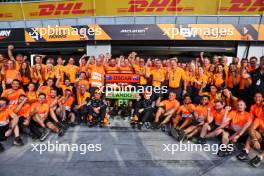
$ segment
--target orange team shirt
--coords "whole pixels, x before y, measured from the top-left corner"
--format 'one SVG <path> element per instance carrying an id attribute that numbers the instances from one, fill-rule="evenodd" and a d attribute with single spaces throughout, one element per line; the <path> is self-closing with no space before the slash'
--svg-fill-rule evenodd
<path id="1" fill-rule="evenodd" d="M 227 80 L 227 87 L 230 88 L 234 88 L 233 79 L 234 81 L 234 76 L 231 74 L 229 74 Z M 236 74 L 235 79 L 238 80 L 240 79 L 239 74 Z"/>
<path id="2" fill-rule="evenodd" d="M 132 74 L 134 72 L 132 67 L 131 66 L 128 66 L 124 67 L 119 67 L 118 70 L 119 68 L 119 73 L 123 73 Z"/>
<path id="3" fill-rule="evenodd" d="M 30 78 L 26 76 L 21 76 L 21 80 L 22 84 L 29 84 L 30 82 Z"/>
<path id="4" fill-rule="evenodd" d="M 90 93 L 88 92 L 86 92 L 82 95 L 78 90 L 77 93 L 77 101 L 78 105 L 82 104 L 87 98 L 90 98 Z"/>
<path id="5" fill-rule="evenodd" d="M 211 115 L 213 119 L 215 124 L 219 126 L 221 125 L 223 120 L 224 114 L 225 113 L 224 109 L 219 112 L 215 110 L 212 110 Z"/>
<path id="6" fill-rule="evenodd" d="M 51 96 L 50 95 L 50 93 L 51 87 L 47 86 L 41 86 L 38 91 L 37 94 L 42 93 L 44 93 L 46 96 L 47 97 Z"/>
<path id="7" fill-rule="evenodd" d="M 65 96 L 62 97 L 57 101 L 63 104 L 62 105 L 67 109 L 65 110 L 70 110 L 72 105 L 73 105 L 73 104 L 75 100 L 73 96 L 70 96 L 67 100 Z"/>
<path id="8" fill-rule="evenodd" d="M 196 79 L 199 83 L 200 81 L 201 85 L 199 85 L 196 83 L 194 84 L 195 88 L 196 88 L 200 89 L 202 85 L 202 84 L 207 83 L 208 79 L 208 78 L 205 74 L 202 76 L 196 76 L 195 80 Z"/>
<path id="9" fill-rule="evenodd" d="M 87 68 L 89 73 L 90 72 L 92 71 L 90 70 L 94 70 L 96 68 L 96 64 L 89 64 Z"/>
<path id="10" fill-rule="evenodd" d="M 262 118 L 264 121 L 264 118 L 262 110 L 262 105 L 259 105 L 256 104 L 252 105 L 250 109 L 250 113 L 252 114 L 253 118 Z"/>
<path id="11" fill-rule="evenodd" d="M 105 68 L 106 73 L 109 74 L 114 74 L 119 73 L 119 71 L 118 67 L 114 66 L 114 67 L 107 65 Z"/>
<path id="12" fill-rule="evenodd" d="M 33 92 L 28 92 L 30 91 L 26 92 L 26 95 L 28 99 L 29 103 L 31 103 L 31 104 L 37 101 L 37 95 L 35 91 Z"/>
<path id="13" fill-rule="evenodd" d="M 176 100 L 164 100 L 163 102 L 165 106 L 165 109 L 166 111 L 174 108 L 176 108 L 181 104 Z"/>
<path id="14" fill-rule="evenodd" d="M 225 82 L 225 81 L 222 76 L 221 74 L 217 73 L 218 74 L 214 74 L 214 79 L 213 77 L 216 88 L 217 87 L 222 87 L 222 84 L 226 83 Z"/>
<path id="15" fill-rule="evenodd" d="M 83 72 L 87 73 L 88 69 L 88 66 L 84 65 L 80 65 L 78 68 L 78 72 L 81 73 L 79 72 Z"/>
<path id="16" fill-rule="evenodd" d="M 32 111 L 36 111 L 36 113 L 40 115 L 44 115 L 44 114 L 49 112 L 50 108 L 48 103 L 44 103 L 42 104 L 38 102 L 34 103 L 33 103 L 31 107 L 31 113 Z"/>
<path id="17" fill-rule="evenodd" d="M 81 85 L 85 85 L 88 90 L 89 86 L 89 81 L 85 80 L 79 80 L 77 83 L 77 87 L 80 87 Z"/>
<path id="18" fill-rule="evenodd" d="M 161 82 L 165 81 L 166 74 L 166 70 L 162 68 L 158 69 L 156 68 L 152 70 L 150 71 L 152 72 L 150 72 L 153 77 L 153 80 L 152 85 L 155 87 L 159 87 L 161 86 Z"/>
<path id="19" fill-rule="evenodd" d="M 180 85 L 181 81 L 185 79 L 185 71 L 181 68 L 177 67 L 176 70 L 170 69 L 169 74 L 168 72 L 169 76 L 169 87 L 172 88 L 176 88 L 180 87 Z"/>
<path id="20" fill-rule="evenodd" d="M 21 64 L 19 62 L 15 61 L 15 68 L 18 72 L 20 70 Z"/>
<path id="21" fill-rule="evenodd" d="M 264 112 L 262 112 L 261 117 L 259 117 L 255 118 L 254 122 L 253 123 L 253 127 L 257 127 L 257 130 L 258 128 L 260 132 L 263 133 L 264 133 Z"/>
<path id="22" fill-rule="evenodd" d="M 245 83 L 246 79 L 249 83 L 250 84 L 252 84 L 252 78 L 250 77 L 246 78 L 242 78 L 242 77 L 240 74 L 238 81 L 239 79 L 239 89 L 242 90 L 246 88 Z"/>
<path id="23" fill-rule="evenodd" d="M 141 67 L 136 65 L 134 65 L 134 69 L 136 73 L 136 74 L 140 75 L 140 83 L 138 84 L 142 85 L 146 85 L 147 83 L 146 75 L 149 73 L 150 73 L 150 68 L 148 67 L 144 67 L 146 66 Z"/>
<path id="24" fill-rule="evenodd" d="M 9 122 L 9 118 L 10 118 L 12 113 L 13 113 L 12 109 L 8 108 L 6 108 L 6 109 L 0 112 L 0 124 L 3 125 L 7 125 Z"/>
<path id="25" fill-rule="evenodd" d="M 190 71 L 185 71 L 185 76 L 184 76 L 186 83 L 187 81 L 187 86 L 191 86 L 192 85 L 194 80 L 195 80 L 195 75 L 189 72 Z"/>
<path id="26" fill-rule="evenodd" d="M 48 78 L 55 79 L 56 77 L 55 71 L 48 71 L 50 72 L 45 72 L 44 76 L 45 75 L 44 79 L 45 77 L 45 80 L 50 79 Z"/>
<path id="27" fill-rule="evenodd" d="M 46 98 L 46 103 L 48 103 L 50 105 L 54 102 L 56 97 L 55 98 L 49 97 Z"/>
<path id="28" fill-rule="evenodd" d="M 29 117 L 29 115 L 31 107 L 29 103 L 25 103 L 27 104 L 24 104 L 22 108 L 16 113 L 19 117 L 23 116 L 24 117 Z M 14 112 L 16 109 L 19 105 L 20 104 L 14 104 L 16 105 L 12 105 L 11 104 L 10 109 L 12 109 Z"/>
<path id="29" fill-rule="evenodd" d="M 208 106 L 197 105 L 199 106 L 196 106 L 195 110 L 196 114 L 197 112 L 198 118 L 197 120 L 200 122 L 201 122 L 207 118 L 207 114 L 208 108 L 210 108 L 209 104 Z"/>
<path id="30" fill-rule="evenodd" d="M 232 107 L 230 108 L 235 109 L 238 102 L 238 98 L 237 98 L 233 96 L 233 97 L 232 101 L 230 98 L 225 98 L 225 103 L 226 105 Z"/>
<path id="31" fill-rule="evenodd" d="M 61 76 L 60 82 L 63 82 L 64 80 L 64 69 L 65 69 L 63 65 L 56 65 L 54 68 L 54 72 L 56 76 L 60 76 L 59 75 Z"/>
<path id="32" fill-rule="evenodd" d="M 22 89 L 15 90 L 11 89 L 7 89 L 5 90 L 4 90 L 1 96 L 1 97 L 5 97 L 9 100 L 9 104 L 16 104 L 18 99 L 21 94 L 25 94 L 24 90 Z"/>
<path id="33" fill-rule="evenodd" d="M 21 80 L 20 79 L 19 77 L 20 73 L 20 72 L 16 70 L 6 70 L 5 73 L 5 80 L 10 83 L 15 79 Z"/>
<path id="34" fill-rule="evenodd" d="M 238 131 L 244 126 L 247 122 L 252 121 L 252 115 L 250 113 L 246 112 L 245 112 L 242 114 L 234 110 L 229 113 L 228 118 L 230 121 L 230 128 L 235 131 L 237 132 Z"/>
<path id="35" fill-rule="evenodd" d="M 105 71 L 104 66 L 98 66 L 94 65 L 96 66 L 90 68 L 90 76 L 89 81 L 91 85 L 91 87 L 94 87 L 103 86 L 104 80 Z"/>
<path id="36" fill-rule="evenodd" d="M 65 67 L 65 72 L 69 78 L 70 82 L 73 83 L 75 82 L 76 76 L 76 75 L 78 68 L 76 65 L 68 65 L 66 66 Z"/>
<path id="37" fill-rule="evenodd" d="M 181 105 L 178 110 L 177 113 L 178 114 L 179 114 L 184 118 L 192 117 L 192 111 L 194 111 L 195 107 L 195 105 L 191 104 L 187 104 L 189 105 Z"/>

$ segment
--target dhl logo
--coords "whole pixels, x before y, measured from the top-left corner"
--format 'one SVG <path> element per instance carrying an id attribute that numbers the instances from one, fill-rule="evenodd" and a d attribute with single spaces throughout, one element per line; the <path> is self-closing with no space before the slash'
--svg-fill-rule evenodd
<path id="1" fill-rule="evenodd" d="M 231 4 L 230 7 L 222 7 L 219 9 L 220 11 L 235 12 L 263 12 L 264 10 L 264 0 L 231 0 Z"/>
<path id="2" fill-rule="evenodd" d="M 33 12 L 29 15 L 34 16 L 49 16 L 56 15 L 54 16 L 61 15 L 67 15 L 71 14 L 75 15 L 86 14 L 93 14 L 95 10 L 94 9 L 90 9 L 86 10 L 87 9 L 82 8 L 83 4 L 83 2 L 70 2 L 68 3 L 62 3 L 54 4 L 56 3 L 44 4 L 40 4 L 38 7 L 39 11 L 37 12 Z"/>
<path id="3" fill-rule="evenodd" d="M 150 0 L 152 1 L 144 0 L 131 0 L 127 3 L 130 5 L 128 8 L 120 8 L 119 7 L 118 12 L 165 12 L 163 11 L 170 12 L 176 12 L 189 11 L 193 11 L 194 9 L 194 7 L 179 7 L 180 3 L 183 0 Z"/>

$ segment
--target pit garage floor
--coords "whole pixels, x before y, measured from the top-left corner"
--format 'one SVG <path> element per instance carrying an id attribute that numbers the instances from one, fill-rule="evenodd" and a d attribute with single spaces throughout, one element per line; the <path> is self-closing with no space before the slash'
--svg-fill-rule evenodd
<path id="1" fill-rule="evenodd" d="M 258 176 L 263 176 L 264 170 L 264 163 L 257 169 L 253 168 L 247 163 L 240 162 L 234 157 L 220 158 L 210 152 L 184 152 L 178 151 L 173 154 L 167 151 L 163 151 L 165 147 L 163 144 L 180 144 L 166 134 L 160 131 L 153 131 L 149 129 L 135 130 L 130 128 L 128 120 L 124 120 L 117 118 L 111 121 L 111 126 L 103 129 L 97 128 L 88 128 L 85 126 L 77 126 L 68 130 L 64 136 L 60 138 L 53 134 L 43 143 L 22 136 L 26 146 L 20 147 L 12 146 L 12 138 L 4 143 L 6 151 L 0 154 L 0 176 L 83 176 L 92 176 L 96 175 L 101 176 L 105 175 L 108 176 L 167 176 L 177 175 L 194 176 L 198 175 L 215 176 L 246 176 L 251 175 Z M 98 152 L 88 152 L 85 154 L 80 154 L 80 152 L 65 152 L 61 151 L 47 152 L 40 153 L 33 150 L 32 144 L 47 144 L 48 142 L 52 143 L 89 144 L 101 144 L 102 151 Z"/>

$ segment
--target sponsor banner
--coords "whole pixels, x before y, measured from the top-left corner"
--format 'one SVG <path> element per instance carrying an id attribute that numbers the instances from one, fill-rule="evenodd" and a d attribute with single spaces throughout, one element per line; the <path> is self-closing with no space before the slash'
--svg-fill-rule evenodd
<path id="1" fill-rule="evenodd" d="M 105 82 L 108 83 L 138 83 L 140 81 L 140 77 L 138 75 L 134 74 L 106 74 L 105 78 Z"/>
<path id="2" fill-rule="evenodd" d="M 214 0 L 216 1 L 208 0 L 69 0 L 67 1 L 59 1 L 37 2 L 15 3 L 4 3 L 0 4 L 0 20 L 15 20 L 34 19 L 67 18 L 93 16 L 125 16 L 148 15 L 248 15 L 263 14 L 264 8 L 264 0 Z"/>
<path id="3" fill-rule="evenodd" d="M 52 26 L 31 28 L 5 29 L 0 29 L 0 42 L 61 42 L 66 41 L 99 40 L 169 40 L 218 40 L 241 41 L 264 41 L 264 24 L 235 25 L 231 24 L 186 24 L 182 25 L 168 24 L 151 24 L 147 25 L 139 24 L 137 25 L 93 25 L 71 26 Z"/>
<path id="4" fill-rule="evenodd" d="M 138 99 L 140 97 L 139 93 L 135 92 L 127 91 L 107 91 L 106 89 L 105 98 L 110 99 L 118 99 L 131 100 Z"/>
<path id="5" fill-rule="evenodd" d="M 24 29 L 0 29 L 0 43 L 3 42 L 23 42 L 25 41 L 24 34 Z"/>

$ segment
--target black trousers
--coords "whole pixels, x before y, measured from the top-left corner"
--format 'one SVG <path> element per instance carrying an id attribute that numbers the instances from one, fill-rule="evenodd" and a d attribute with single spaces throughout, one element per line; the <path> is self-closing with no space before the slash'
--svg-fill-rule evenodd
<path id="1" fill-rule="evenodd" d="M 88 114 L 88 109 L 86 105 L 83 106 L 75 112 L 76 118 L 77 123 L 87 123 L 87 118 L 86 118 Z"/>
<path id="2" fill-rule="evenodd" d="M 42 134 L 43 130 L 43 128 L 36 122 L 32 119 L 29 124 L 29 128 L 35 137 L 36 136 L 38 138 L 40 138 Z"/>

